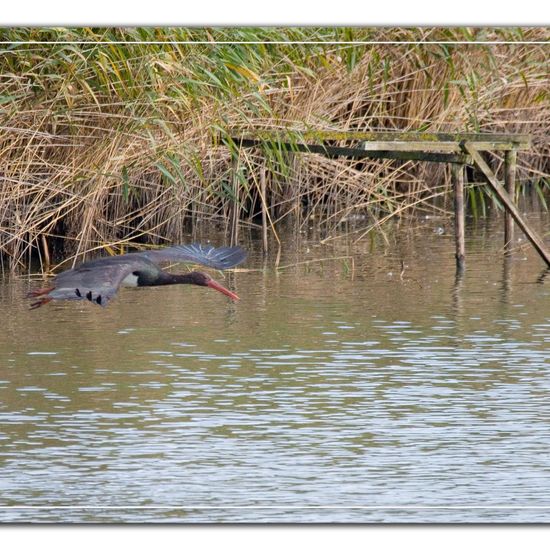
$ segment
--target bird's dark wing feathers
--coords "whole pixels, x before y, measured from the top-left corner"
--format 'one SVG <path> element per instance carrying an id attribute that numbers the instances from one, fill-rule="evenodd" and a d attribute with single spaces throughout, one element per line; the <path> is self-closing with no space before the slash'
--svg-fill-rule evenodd
<path id="1" fill-rule="evenodd" d="M 136 266 L 134 262 L 122 262 L 114 263 L 94 261 L 82 265 L 74 269 L 63 272 L 56 277 L 54 282 L 55 288 L 49 295 L 52 299 L 79 300 L 87 300 L 105 307 L 115 295 L 124 278 L 135 270 Z"/>
<path id="2" fill-rule="evenodd" d="M 221 270 L 227 269 L 236 266 L 245 260 L 247 255 L 245 251 L 239 247 L 224 247 L 216 248 L 210 245 L 192 244 L 186 245 L 178 245 L 166 248 L 137 253 L 136 256 L 141 256 L 146 258 L 157 264 L 165 262 L 182 262 L 199 264 L 216 269 Z"/>

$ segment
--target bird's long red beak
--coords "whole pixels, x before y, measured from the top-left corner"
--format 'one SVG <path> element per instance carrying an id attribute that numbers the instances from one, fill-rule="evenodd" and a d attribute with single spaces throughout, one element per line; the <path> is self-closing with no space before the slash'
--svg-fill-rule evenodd
<path id="1" fill-rule="evenodd" d="M 236 294 L 227 289 L 215 280 L 211 279 L 207 284 L 208 287 L 216 290 L 224 294 L 233 300 L 236 301 L 240 299 Z"/>

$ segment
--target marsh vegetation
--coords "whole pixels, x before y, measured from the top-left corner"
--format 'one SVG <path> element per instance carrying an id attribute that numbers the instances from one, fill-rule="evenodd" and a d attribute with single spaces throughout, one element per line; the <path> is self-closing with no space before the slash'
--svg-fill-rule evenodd
<path id="1" fill-rule="evenodd" d="M 131 245 L 146 246 L 184 240 L 187 233 L 217 226 L 227 239 L 238 229 L 259 228 L 262 200 L 268 206 L 270 234 L 291 220 L 297 231 L 314 227 L 325 238 L 349 223 L 361 224 L 360 236 L 382 228 L 387 219 L 424 212 L 448 215 L 449 174 L 447 167 L 427 163 L 334 158 L 311 154 L 288 155 L 272 147 L 242 151 L 238 165 L 231 131 L 277 129 L 289 135 L 304 130 L 381 130 L 531 133 L 533 140 L 532 152 L 520 155 L 518 168 L 519 192 L 530 189 L 543 198 L 550 172 L 548 47 L 541 43 L 524 43 L 548 40 L 547 28 L 467 29 L 269 28 L 195 29 L 171 28 L 99 29 L 4 29 L 0 30 L 3 43 L 0 59 L 0 256 L 5 267 L 26 266 L 36 257 L 42 267 L 61 258 L 69 260 L 99 249 L 116 254 Z M 482 217 L 493 201 L 474 181 L 466 192 L 469 212 Z M 266 168 L 265 193 L 259 178 L 261 166 Z"/>

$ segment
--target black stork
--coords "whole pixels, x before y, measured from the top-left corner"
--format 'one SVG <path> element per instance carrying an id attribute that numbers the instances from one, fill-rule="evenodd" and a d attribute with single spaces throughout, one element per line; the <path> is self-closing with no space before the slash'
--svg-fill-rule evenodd
<path id="1" fill-rule="evenodd" d="M 193 271 L 183 274 L 173 274 L 162 270 L 160 265 L 164 263 L 180 262 L 198 264 L 220 270 L 228 269 L 241 263 L 246 259 L 246 252 L 239 247 L 227 247 L 215 248 L 209 245 L 190 244 L 101 258 L 83 263 L 75 268 L 63 272 L 56 276 L 52 287 L 35 290 L 29 293 L 28 297 L 39 297 L 38 301 L 31 304 L 31 309 L 35 309 L 53 300 L 86 300 L 105 307 L 116 294 L 120 286 L 136 286 L 141 287 L 178 284 L 191 284 L 212 288 L 224 294 L 233 300 L 239 300 L 238 296 L 211 278 L 208 274 L 198 271 Z"/>

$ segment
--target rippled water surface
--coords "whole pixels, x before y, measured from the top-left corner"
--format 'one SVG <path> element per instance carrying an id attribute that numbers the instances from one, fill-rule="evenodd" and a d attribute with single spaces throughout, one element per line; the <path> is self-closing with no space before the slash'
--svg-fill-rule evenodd
<path id="1" fill-rule="evenodd" d="M 3 321 L 0 336 L 0 513 L 1 521 L 228 522 L 349 522 L 550 521 L 550 286 L 542 261 L 527 247 L 520 247 L 510 259 L 502 257 L 500 224 L 485 223 L 469 229 L 466 273 L 460 280 L 455 277 L 452 234 L 436 220 L 397 230 L 389 243 L 362 242 L 352 247 L 344 239 L 322 246 L 308 240 L 284 247 L 279 272 L 264 266 L 259 243 L 250 242 L 251 257 L 242 270 L 228 275 L 225 283 L 242 296 L 238 304 L 209 289 L 182 287 L 125 290 L 105 309 L 86 303 L 55 303 L 29 312 L 24 294 L 34 284 L 23 278 L 6 278 L 0 288 Z M 533 220 L 541 233 L 549 226 L 542 215 Z"/>

